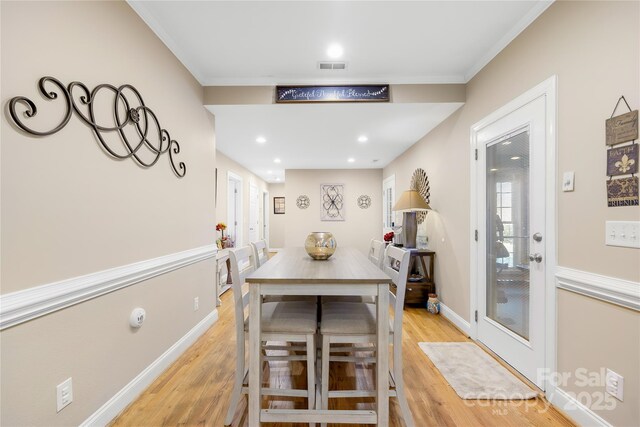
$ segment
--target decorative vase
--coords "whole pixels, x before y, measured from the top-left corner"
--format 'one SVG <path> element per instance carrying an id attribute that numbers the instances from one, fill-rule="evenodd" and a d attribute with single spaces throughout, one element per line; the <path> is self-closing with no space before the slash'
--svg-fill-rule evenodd
<path id="1" fill-rule="evenodd" d="M 431 293 L 427 296 L 429 297 L 427 303 L 427 309 L 430 313 L 434 314 L 438 314 L 440 310 L 440 304 L 436 294 L 432 293 Z"/>
<path id="2" fill-rule="evenodd" d="M 318 260 L 325 260 L 332 256 L 336 249 L 337 245 L 336 240 L 330 232 L 311 232 L 307 237 L 305 241 L 305 249 L 311 258 Z"/>

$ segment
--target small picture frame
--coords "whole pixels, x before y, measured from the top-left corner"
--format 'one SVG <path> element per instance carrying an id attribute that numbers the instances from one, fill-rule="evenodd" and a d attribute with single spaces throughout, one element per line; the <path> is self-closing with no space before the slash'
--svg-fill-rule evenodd
<path id="1" fill-rule="evenodd" d="M 273 204 L 274 214 L 285 214 L 285 197 L 274 197 L 273 200 Z"/>

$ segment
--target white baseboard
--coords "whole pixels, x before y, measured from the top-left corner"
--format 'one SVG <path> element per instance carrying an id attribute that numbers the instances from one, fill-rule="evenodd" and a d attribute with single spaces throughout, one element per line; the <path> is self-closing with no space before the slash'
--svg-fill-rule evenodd
<path id="1" fill-rule="evenodd" d="M 99 427 L 107 425 L 131 403 L 163 372 L 181 355 L 205 332 L 218 320 L 218 311 L 214 310 L 195 326 L 186 334 L 119 391 L 92 415 L 79 425 L 82 427 Z"/>
<path id="2" fill-rule="evenodd" d="M 470 336 L 471 332 L 471 328 L 470 323 L 465 320 L 451 309 L 447 306 L 441 302 L 440 305 L 440 313 L 457 327 L 468 337 Z"/>
<path id="3" fill-rule="evenodd" d="M 552 390 L 546 393 L 547 400 L 555 407 L 570 418 L 576 423 L 581 426 L 588 427 L 596 426 L 611 427 L 611 424 L 602 418 L 590 409 L 582 404 L 572 396 L 566 392 L 556 387 Z"/>

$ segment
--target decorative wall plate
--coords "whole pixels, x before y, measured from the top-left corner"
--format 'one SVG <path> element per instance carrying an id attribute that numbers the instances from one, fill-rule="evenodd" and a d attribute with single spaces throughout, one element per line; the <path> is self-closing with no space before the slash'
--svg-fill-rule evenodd
<path id="1" fill-rule="evenodd" d="M 296 201 L 296 204 L 299 209 L 306 209 L 308 208 L 310 204 L 310 200 L 308 196 L 304 195 L 302 195 L 298 197 Z"/>
<path id="2" fill-rule="evenodd" d="M 430 186 L 427 174 L 422 168 L 419 168 L 414 171 L 411 181 L 410 186 L 411 190 L 416 190 L 422 197 L 425 202 L 429 205 L 430 191 Z M 421 212 L 417 212 L 417 218 L 419 224 L 423 223 L 427 216 L 427 212 L 423 211 Z"/>
<path id="3" fill-rule="evenodd" d="M 345 221 L 344 189 L 344 184 L 321 184 L 321 221 Z"/>
<path id="4" fill-rule="evenodd" d="M 361 195 L 357 200 L 357 202 L 358 206 L 362 209 L 367 209 L 370 207 L 371 203 L 371 198 L 367 195 Z"/>

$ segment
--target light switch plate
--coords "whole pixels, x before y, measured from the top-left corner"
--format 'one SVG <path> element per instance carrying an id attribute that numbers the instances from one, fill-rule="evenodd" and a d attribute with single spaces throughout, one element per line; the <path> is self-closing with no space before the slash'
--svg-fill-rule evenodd
<path id="1" fill-rule="evenodd" d="M 563 174 L 562 187 L 563 192 L 570 192 L 574 191 L 574 177 L 575 175 L 573 171 L 568 171 L 570 172 L 564 172 Z"/>
<path id="2" fill-rule="evenodd" d="M 636 248 L 640 248 L 640 221 L 606 221 L 606 246 L 614 246 Z"/>

